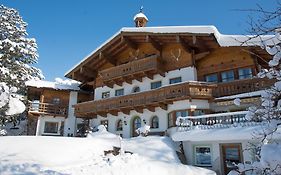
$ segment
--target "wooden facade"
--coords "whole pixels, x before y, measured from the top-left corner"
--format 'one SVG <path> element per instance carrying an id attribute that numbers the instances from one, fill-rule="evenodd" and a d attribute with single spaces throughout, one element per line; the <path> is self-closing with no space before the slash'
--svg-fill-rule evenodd
<path id="1" fill-rule="evenodd" d="M 56 117 L 58 116 L 67 118 L 68 112 L 69 101 L 70 91 L 68 90 L 59 90 L 48 88 L 42 88 L 28 87 L 28 112 L 30 117 L 32 116 L 47 115 Z M 89 93 L 79 92 L 77 101 L 79 102 L 83 102 L 91 100 Z"/>
<path id="2" fill-rule="evenodd" d="M 243 68 L 247 68 L 251 69 L 252 76 L 255 76 L 260 69 L 267 64 L 264 64 L 269 57 L 266 52 L 258 47 L 251 46 L 247 47 L 242 46 L 230 47 L 221 47 L 213 34 L 199 34 L 179 33 L 175 34 L 163 33 L 135 32 L 121 32 L 73 69 L 65 76 L 80 81 L 85 85 L 90 85 L 94 89 L 98 87 L 107 86 L 112 88 L 114 84 L 122 86 L 124 82 L 131 84 L 133 79 L 141 82 L 143 77 L 147 77 L 153 79 L 154 74 L 159 74 L 164 77 L 166 72 L 187 67 L 195 67 L 197 72 L 197 80 L 202 81 L 206 81 L 206 76 L 213 74 L 219 74 L 217 83 L 210 85 L 202 84 L 194 86 L 197 89 L 207 89 L 206 94 L 199 94 L 200 98 L 212 100 L 212 98 L 260 90 L 272 85 L 272 81 L 253 79 L 240 79 L 238 75 L 238 69 Z M 115 115 L 119 112 L 127 113 L 131 110 L 141 111 L 145 108 L 153 111 L 155 107 L 160 107 L 167 104 L 167 100 L 166 93 L 175 87 L 179 87 L 179 98 L 175 95 L 169 103 L 182 99 L 195 98 L 199 97 L 190 93 L 191 85 L 188 83 L 177 86 L 166 87 L 156 90 L 106 99 L 91 101 L 75 105 L 75 111 L 77 116 L 86 117 L 99 115 L 104 116 L 108 113 Z M 234 71 L 234 81 L 230 82 L 222 82 L 220 74 L 225 71 Z M 264 58 L 263 60 L 250 53 L 254 52 Z M 210 86 L 218 87 L 213 90 Z"/>

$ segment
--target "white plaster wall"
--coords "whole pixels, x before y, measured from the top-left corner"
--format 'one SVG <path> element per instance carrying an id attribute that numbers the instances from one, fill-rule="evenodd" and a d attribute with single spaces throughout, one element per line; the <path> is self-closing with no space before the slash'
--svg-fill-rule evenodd
<path id="1" fill-rule="evenodd" d="M 194 165 L 194 152 L 193 147 L 196 146 L 202 145 L 203 146 L 207 146 L 205 145 L 211 146 L 212 165 L 213 166 L 209 168 L 213 170 L 219 175 L 223 175 L 223 165 L 221 161 L 220 152 L 220 144 L 235 143 L 241 143 L 242 148 L 243 160 L 245 162 L 252 162 L 253 158 L 251 156 L 250 152 L 246 150 L 249 141 L 247 140 L 234 141 L 228 140 L 230 141 L 224 141 L 202 142 L 197 142 L 185 141 L 183 142 L 183 146 L 187 162 L 188 165 Z"/>
<path id="2" fill-rule="evenodd" d="M 193 67 L 188 67 L 180 69 L 171 71 L 165 73 L 165 78 L 158 74 L 153 76 L 153 80 L 150 79 L 146 77 L 142 78 L 142 82 L 136 81 L 138 80 L 133 80 L 131 85 L 125 82 L 124 82 L 122 86 L 114 85 L 112 89 L 106 86 L 96 88 L 95 91 L 95 100 L 101 99 L 102 97 L 102 93 L 105 92 L 110 92 L 110 97 L 114 97 L 115 95 L 115 90 L 121 89 L 124 88 L 124 95 L 127 95 L 132 93 L 133 88 L 137 86 L 140 87 L 140 92 L 151 90 L 151 82 L 162 81 L 162 86 L 170 85 L 169 84 L 169 79 L 178 77 L 182 77 L 182 82 L 191 81 L 195 81 L 197 80 L 197 76 L 196 69 Z"/>
<path id="3" fill-rule="evenodd" d="M 168 113 L 175 110 L 183 110 L 192 108 L 205 109 L 209 109 L 209 104 L 207 100 L 191 100 L 193 101 L 185 100 L 180 100 L 182 101 L 177 101 L 173 103 L 175 104 L 168 105 L 168 110 L 166 111 L 159 107 L 155 108 L 155 112 L 152 112 L 146 109 L 143 110 L 143 113 L 139 113 L 135 111 L 134 110 L 130 111 L 130 115 L 127 115 L 121 112 L 118 112 L 118 116 L 114 116 L 110 114 L 109 114 L 105 117 L 98 116 L 97 119 L 92 119 L 90 124 L 92 127 L 96 127 L 101 124 L 101 120 L 108 120 L 108 131 L 112 133 L 118 134 L 122 134 L 124 138 L 128 138 L 131 137 L 132 133 L 132 120 L 133 120 L 135 116 L 139 116 L 141 118 L 142 122 L 142 127 L 144 124 L 143 120 L 145 120 L 147 124 L 147 125 L 151 125 L 151 121 L 152 117 L 156 115 L 157 116 L 159 117 L 159 128 L 151 128 L 151 132 L 164 132 L 167 130 L 168 126 Z M 116 132 L 117 120 L 123 119 L 123 131 L 121 132 Z M 126 124 L 128 125 L 124 125 L 124 120 Z"/>
<path id="4" fill-rule="evenodd" d="M 68 111 L 68 116 L 65 121 L 64 128 L 64 136 L 75 136 L 76 132 L 76 118 L 74 114 L 74 108 L 72 106 L 77 103 L 78 92 L 74 91 L 71 91 L 70 94 L 69 98 Z"/>
<path id="5" fill-rule="evenodd" d="M 45 135 L 43 134 L 50 135 L 60 135 L 60 131 L 61 123 L 65 121 L 65 118 L 64 117 L 60 117 L 46 116 L 41 116 L 39 120 L 38 121 L 39 125 L 38 123 L 37 127 L 38 125 L 37 130 L 38 135 Z M 58 133 L 54 134 L 56 133 L 44 133 L 45 123 L 46 122 L 58 122 Z"/>

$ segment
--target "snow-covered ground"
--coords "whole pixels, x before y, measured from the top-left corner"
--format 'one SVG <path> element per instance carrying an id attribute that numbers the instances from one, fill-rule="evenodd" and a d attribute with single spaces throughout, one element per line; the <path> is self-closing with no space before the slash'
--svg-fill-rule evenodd
<path id="1" fill-rule="evenodd" d="M 103 130 L 102 132 L 92 134 L 86 138 L 47 137 L 25 136 L 14 136 L 0 137 L 0 175 L 18 174 L 23 175 L 56 175 L 66 174 L 81 175 L 85 175 L 89 174 L 94 175 L 141 175 L 145 174 L 174 175 L 215 175 L 215 173 L 209 170 L 181 164 L 176 155 L 174 143 L 167 137 L 154 136 L 148 137 L 138 137 L 130 139 L 122 139 Z M 127 153 L 123 153 L 117 156 L 110 154 L 104 157 L 104 150 L 112 149 L 112 146 L 121 146 L 123 150 L 133 152 L 133 154 Z"/>

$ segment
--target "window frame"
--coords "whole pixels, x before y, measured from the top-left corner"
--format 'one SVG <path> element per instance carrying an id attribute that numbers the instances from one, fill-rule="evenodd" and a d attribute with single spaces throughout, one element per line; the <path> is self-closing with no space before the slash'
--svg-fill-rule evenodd
<path id="1" fill-rule="evenodd" d="M 115 91 L 115 95 L 116 97 L 119 96 L 123 96 L 124 94 L 124 88 L 120 89 L 116 89 Z M 117 95 L 117 92 L 122 92 L 122 95 Z"/>
<path id="2" fill-rule="evenodd" d="M 194 159 L 193 162 L 194 160 L 193 164 L 196 166 L 205 167 L 212 167 L 212 146 L 210 145 L 193 145 L 193 155 Z M 210 164 L 201 164 L 197 163 L 197 151 L 196 153 L 197 149 L 196 151 L 197 148 L 209 148 Z"/>
<path id="3" fill-rule="evenodd" d="M 231 70 L 224 71 L 220 73 L 221 77 L 221 82 L 226 83 L 226 82 L 230 82 L 235 80 L 235 69 L 231 69 Z M 226 76 L 228 77 L 224 78 L 223 79 L 223 75 L 225 72 L 227 76 L 228 74 L 226 73 L 230 73 L 228 72 L 232 72 L 232 76 L 233 75 L 231 80 L 230 77 Z M 224 81 L 225 80 L 227 81 Z"/>
<path id="4" fill-rule="evenodd" d="M 251 67 L 242 67 L 244 68 L 239 68 L 237 69 L 238 75 L 238 80 L 248 79 L 253 77 L 253 71 Z M 244 74 L 240 75 L 240 70 L 250 70 L 250 74 Z M 240 78 L 243 76 L 247 76 L 248 77 Z M 251 76 L 248 76 L 249 75 Z"/>
<path id="5" fill-rule="evenodd" d="M 174 84 L 182 82 L 182 77 L 180 76 L 178 77 L 170 78 L 169 80 L 169 84 Z M 178 79 L 181 81 L 173 82 L 171 81 L 177 80 Z"/>
<path id="6" fill-rule="evenodd" d="M 123 123 L 122 119 L 118 119 L 120 120 L 117 120 L 116 127 L 116 131 L 123 131 Z M 119 126 L 119 124 L 120 124 L 120 125 Z"/>
<path id="7" fill-rule="evenodd" d="M 53 97 L 55 98 L 52 98 L 52 104 L 57 105 L 61 104 L 61 98 L 57 97 Z"/>
<path id="8" fill-rule="evenodd" d="M 177 112 L 181 112 L 185 111 L 189 117 L 190 113 L 191 115 L 191 110 L 189 109 L 184 109 L 180 110 L 175 110 L 168 113 L 168 128 L 175 127 L 176 125 L 177 116 L 176 115 Z"/>
<path id="9" fill-rule="evenodd" d="M 218 73 L 214 73 L 206 75 L 205 76 L 205 81 L 211 83 L 218 83 L 219 82 L 219 78 Z M 215 75 L 216 77 L 216 81 L 207 81 L 207 77 Z"/>
<path id="10" fill-rule="evenodd" d="M 159 118 L 156 114 L 155 116 L 152 116 L 151 121 L 151 128 L 154 129 L 158 129 L 159 127 Z M 156 118 L 157 122 L 157 123 L 155 127 L 154 126 L 154 122 L 156 121 L 154 121 Z"/>
<path id="11" fill-rule="evenodd" d="M 60 122 L 56 121 L 45 121 L 44 124 L 44 129 L 43 133 L 45 134 L 49 134 L 58 135 L 61 133 L 59 133 L 60 129 Z M 49 123 L 56 124 L 56 132 L 52 132 L 46 131 L 46 126 L 48 123 L 51 124 Z"/>
<path id="12" fill-rule="evenodd" d="M 158 88 L 162 87 L 162 81 L 154 81 L 156 82 L 151 82 L 151 83 L 150 86 L 151 84 L 151 89 L 158 89 Z M 156 86 L 153 88 L 153 84 L 158 84 L 156 83 L 160 83 L 160 86 L 156 87 Z"/>
<path id="13" fill-rule="evenodd" d="M 102 99 L 110 98 L 110 91 L 105 91 L 107 92 L 102 92 Z M 104 96 L 104 95 L 108 95 L 109 96 Z"/>

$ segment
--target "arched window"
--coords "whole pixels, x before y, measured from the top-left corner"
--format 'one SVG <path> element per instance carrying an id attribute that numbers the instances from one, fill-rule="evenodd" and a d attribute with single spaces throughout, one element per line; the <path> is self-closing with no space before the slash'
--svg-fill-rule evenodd
<path id="1" fill-rule="evenodd" d="M 122 131 L 123 129 L 123 123 L 121 119 L 120 118 L 117 122 L 116 132 L 117 131 Z"/>
<path id="2" fill-rule="evenodd" d="M 141 127 L 141 118 L 138 116 L 137 116 L 133 118 L 132 123 L 132 136 L 137 136 L 136 130 Z"/>
<path id="3" fill-rule="evenodd" d="M 132 89 L 132 93 L 140 92 L 140 88 L 137 86 Z"/>
<path id="4" fill-rule="evenodd" d="M 153 116 L 151 120 L 151 128 L 159 128 L 159 118 L 157 116 Z"/>

